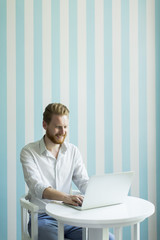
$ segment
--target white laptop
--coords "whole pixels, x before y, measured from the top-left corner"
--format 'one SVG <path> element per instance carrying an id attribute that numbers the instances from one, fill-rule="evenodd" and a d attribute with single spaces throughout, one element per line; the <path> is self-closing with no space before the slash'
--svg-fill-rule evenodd
<path id="1" fill-rule="evenodd" d="M 69 206 L 79 210 L 85 210 L 93 208 L 96 208 L 109 205 L 119 204 L 124 202 L 128 194 L 132 181 L 134 172 L 130 171 L 131 172 L 124 172 L 118 173 L 108 174 L 97 176 L 92 176 L 89 180 L 82 206 L 75 206 L 67 204 Z"/>

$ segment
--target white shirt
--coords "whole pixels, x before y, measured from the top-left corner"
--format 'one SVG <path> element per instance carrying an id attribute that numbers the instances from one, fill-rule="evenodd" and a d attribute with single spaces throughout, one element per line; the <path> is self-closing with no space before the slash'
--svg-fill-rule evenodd
<path id="1" fill-rule="evenodd" d="M 23 148 L 20 155 L 20 159 L 22 164 L 24 176 L 26 182 L 28 186 L 29 190 L 30 201 L 35 204 L 39 206 L 39 212 L 45 212 L 45 205 L 52 200 L 42 199 L 43 192 L 46 188 L 51 187 L 62 192 L 66 193 L 70 193 L 71 188 L 72 180 L 81 192 L 85 193 L 88 181 L 88 175 L 86 170 L 80 153 L 77 147 L 72 144 L 65 142 L 61 145 L 58 155 L 57 159 L 52 155 L 50 151 L 48 151 L 45 145 L 43 137 L 41 140 L 27 145 Z"/>

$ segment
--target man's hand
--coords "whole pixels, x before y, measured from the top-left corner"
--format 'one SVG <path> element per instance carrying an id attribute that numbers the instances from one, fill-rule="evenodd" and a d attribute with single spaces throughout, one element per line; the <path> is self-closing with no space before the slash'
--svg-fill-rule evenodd
<path id="1" fill-rule="evenodd" d="M 83 202 L 83 197 L 80 195 L 65 195 L 63 202 L 69 204 L 76 206 L 81 206 Z"/>
<path id="2" fill-rule="evenodd" d="M 62 201 L 65 203 L 70 204 L 76 206 L 81 206 L 83 202 L 83 196 L 79 195 L 70 195 L 56 190 L 51 187 L 49 187 L 44 190 L 42 198 L 45 199 L 55 200 Z"/>

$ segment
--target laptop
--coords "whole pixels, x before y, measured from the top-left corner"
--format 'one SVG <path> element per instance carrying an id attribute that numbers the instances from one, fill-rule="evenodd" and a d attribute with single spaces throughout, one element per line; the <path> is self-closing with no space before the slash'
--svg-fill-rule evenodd
<path id="1" fill-rule="evenodd" d="M 83 201 L 82 206 L 75 206 L 68 204 L 64 204 L 78 210 L 84 210 L 112 205 L 117 204 L 124 203 L 125 200 L 128 194 L 132 181 L 134 173 L 134 172 L 130 171 L 128 172 L 124 172 L 109 174 L 94 176 L 92 176 L 89 180 L 86 191 Z"/>

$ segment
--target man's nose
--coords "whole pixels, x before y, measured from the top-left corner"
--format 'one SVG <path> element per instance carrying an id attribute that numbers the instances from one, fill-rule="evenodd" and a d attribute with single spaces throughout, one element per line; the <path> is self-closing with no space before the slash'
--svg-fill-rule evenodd
<path id="1" fill-rule="evenodd" d="M 61 130 L 61 135 L 64 135 L 65 133 L 65 128 L 62 127 Z"/>

